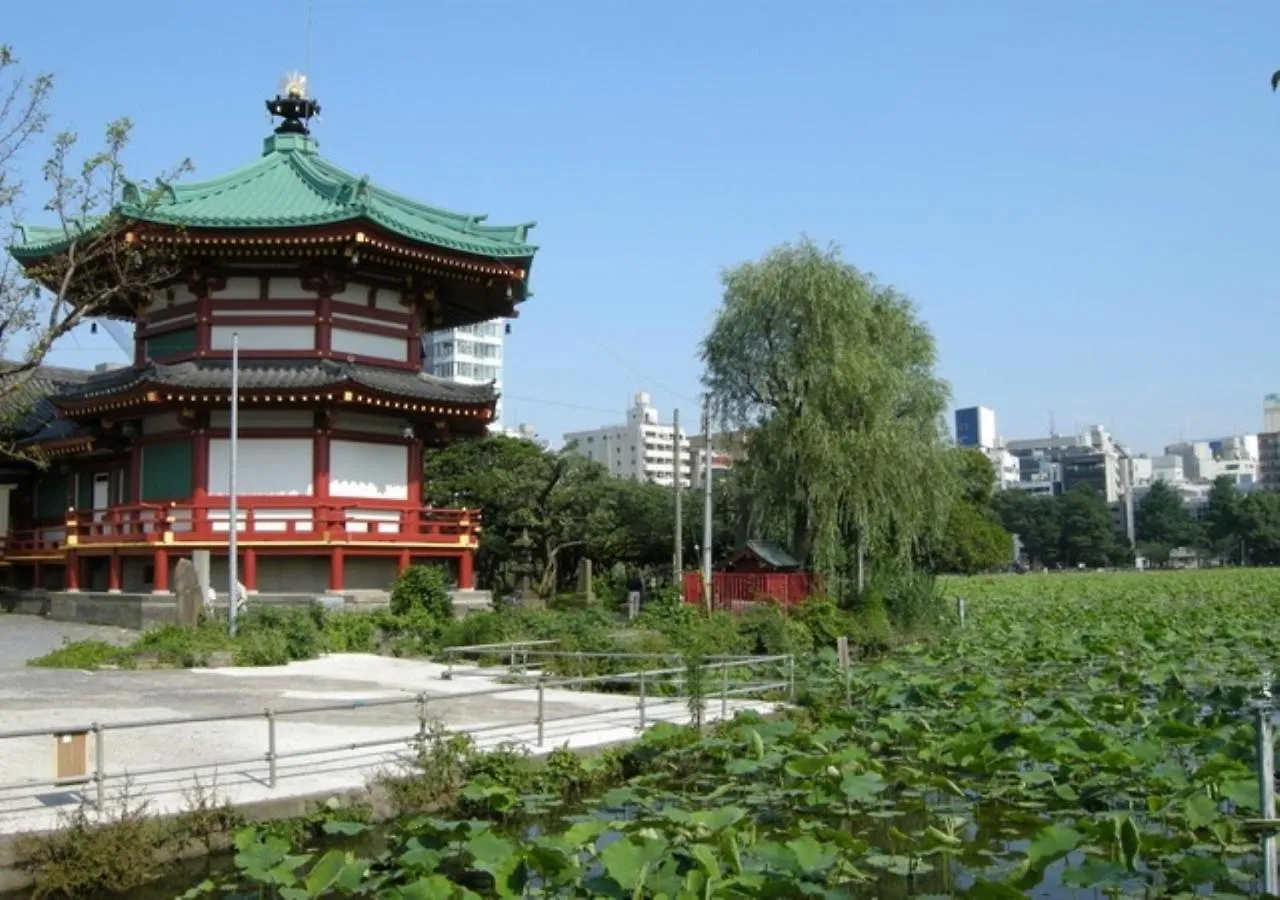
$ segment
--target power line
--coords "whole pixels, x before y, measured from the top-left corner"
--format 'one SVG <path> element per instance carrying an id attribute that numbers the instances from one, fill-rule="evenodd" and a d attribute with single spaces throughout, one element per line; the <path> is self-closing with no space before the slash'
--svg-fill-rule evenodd
<path id="1" fill-rule="evenodd" d="M 503 400 L 513 400 L 521 402 L 560 407 L 570 409 L 603 413 L 617 416 L 618 410 L 614 409 L 607 409 L 559 401 L 534 398 L 502 393 Z"/>
<path id="2" fill-rule="evenodd" d="M 631 364 L 606 346 L 598 345 L 598 349 L 603 351 L 616 362 L 626 368 L 646 382 L 677 398 L 696 405 L 700 402 L 677 391 L 658 381 Z"/>

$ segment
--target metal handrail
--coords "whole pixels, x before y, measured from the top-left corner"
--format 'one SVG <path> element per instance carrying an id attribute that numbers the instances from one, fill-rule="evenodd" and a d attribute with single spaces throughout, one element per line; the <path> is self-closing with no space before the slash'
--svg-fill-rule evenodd
<path id="1" fill-rule="evenodd" d="M 626 707 L 609 710 L 594 709 L 551 717 L 544 715 L 545 690 L 604 683 L 637 683 L 638 728 L 645 729 L 647 715 L 655 709 L 688 699 L 680 695 L 650 696 L 650 690 L 666 676 L 679 676 L 670 680 L 681 687 L 688 667 L 669 668 L 577 677 L 543 678 L 532 684 L 506 685 L 434 696 L 423 694 L 271 709 L 256 713 L 230 713 L 183 718 L 169 717 L 110 723 L 93 722 L 35 729 L 0 730 L 0 740 L 40 738 L 76 733 L 93 734 L 93 771 L 86 779 L 94 785 L 94 804 L 100 811 L 105 805 L 105 782 L 114 778 L 170 774 L 222 766 L 242 766 L 266 761 L 270 789 L 278 787 L 278 761 L 350 750 L 389 746 L 424 737 L 423 727 L 430 704 L 524 692 L 536 692 L 536 712 L 533 722 L 507 722 L 458 730 L 465 734 L 480 734 L 532 724 L 536 730 L 536 746 L 544 746 L 546 724 L 624 712 Z M 154 727 L 169 727 L 263 719 L 267 725 L 267 752 L 263 757 L 110 772 L 106 771 L 105 732 Z M 279 753 L 277 749 L 276 724 L 280 718 L 322 712 L 336 712 L 416 704 L 419 724 L 416 734 Z M 705 672 L 721 671 L 719 696 L 722 717 L 728 717 L 728 698 L 784 690 L 792 701 L 795 696 L 795 661 L 792 654 L 707 660 L 699 668 Z M 784 663 L 787 668 L 786 680 L 770 679 L 729 688 L 729 671 Z M 0 785 L 0 792 L 65 785 L 57 779 L 34 779 Z M 718 693 L 711 689 L 704 695 L 708 701 Z M 481 645 L 469 649 L 489 649 Z"/>

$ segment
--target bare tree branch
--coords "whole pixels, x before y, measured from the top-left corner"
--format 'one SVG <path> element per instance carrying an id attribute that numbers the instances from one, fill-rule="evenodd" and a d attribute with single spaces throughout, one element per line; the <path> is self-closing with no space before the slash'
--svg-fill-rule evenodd
<path id="1" fill-rule="evenodd" d="M 122 158 L 133 125 L 125 118 L 108 123 L 101 149 L 82 156 L 78 136 L 72 132 L 58 133 L 41 168 L 47 194 L 41 209 L 51 218 L 53 253 L 21 264 L 5 256 L 0 277 L 0 456 L 38 460 L 39 453 L 23 444 L 17 428 L 35 398 L 29 384 L 55 343 L 89 318 L 111 315 L 130 315 L 158 289 L 178 274 L 178 259 L 140 248 L 128 232 L 130 224 L 118 211 L 125 179 Z M 25 189 L 16 173 L 20 155 L 46 127 L 53 80 L 49 75 L 25 77 L 10 47 L 0 45 L 0 210 L 8 220 L 7 247 L 24 244 L 28 235 L 15 223 L 24 212 Z M 171 178 L 191 168 L 185 160 L 170 174 Z M 151 189 L 142 203 L 153 203 L 161 193 Z"/>

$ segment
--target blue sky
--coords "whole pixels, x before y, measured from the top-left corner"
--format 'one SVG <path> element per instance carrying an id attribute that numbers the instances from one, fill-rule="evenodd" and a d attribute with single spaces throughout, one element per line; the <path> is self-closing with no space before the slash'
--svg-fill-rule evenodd
<path id="1" fill-rule="evenodd" d="M 841 245 L 847 259 L 911 294 L 938 340 L 942 371 L 958 405 L 992 405 L 1006 437 L 1040 435 L 1053 415 L 1061 432 L 1099 421 L 1139 450 L 1154 451 L 1173 439 L 1257 430 L 1263 393 L 1280 389 L 1277 220 L 1280 209 L 1280 99 L 1266 85 L 1280 61 L 1280 6 L 1273 2 L 917 2 L 522 0 L 314 0 L 311 82 L 325 112 L 314 131 L 329 159 L 422 200 L 507 220 L 537 220 L 533 297 L 514 326 L 507 353 L 507 419 L 534 422 L 545 437 L 619 420 L 632 392 L 643 389 L 694 422 L 700 371 L 696 348 L 719 304 L 719 270 L 804 234 Z M 288 69 L 307 68 L 307 0 L 64 2 L 55 10 L 26 2 L 6 11 L 3 34 L 32 69 L 57 73 L 55 124 L 93 136 L 107 119 L 128 114 L 136 125 L 130 172 L 144 177 L 190 155 L 198 177 L 213 177 L 254 158 L 269 127 L 262 104 Z M 55 355 L 62 363 L 119 357 L 106 335 L 78 334 Z"/>

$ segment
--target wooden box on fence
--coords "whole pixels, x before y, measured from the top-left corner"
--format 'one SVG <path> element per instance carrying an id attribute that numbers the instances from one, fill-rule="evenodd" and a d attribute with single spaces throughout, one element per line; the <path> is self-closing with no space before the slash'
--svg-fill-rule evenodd
<path id="1" fill-rule="evenodd" d="M 88 768 L 88 732 L 83 731 L 60 733 L 54 734 L 55 750 L 55 771 L 54 780 L 59 784 L 75 784 L 84 783 L 90 780 Z"/>

